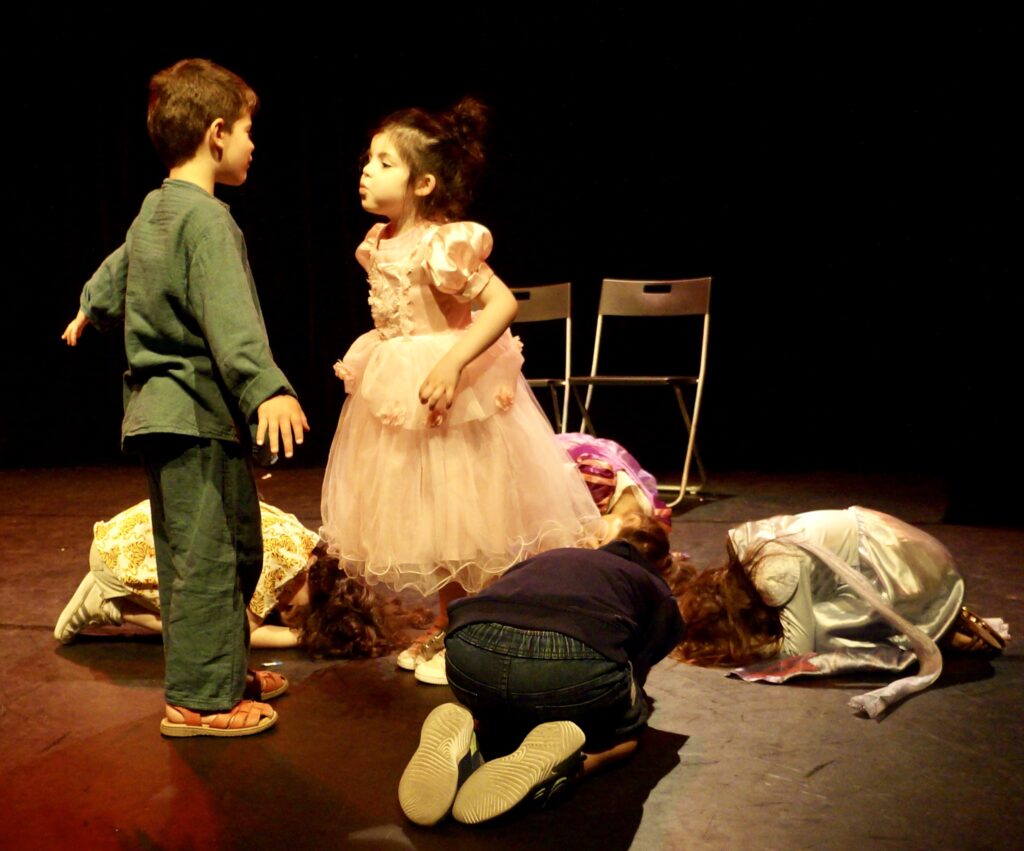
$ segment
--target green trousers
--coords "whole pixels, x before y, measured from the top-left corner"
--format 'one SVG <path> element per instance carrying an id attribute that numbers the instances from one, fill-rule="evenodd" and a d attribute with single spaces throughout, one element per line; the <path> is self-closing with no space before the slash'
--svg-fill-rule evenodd
<path id="1" fill-rule="evenodd" d="M 242 697 L 247 667 L 248 629 L 246 610 L 261 573 L 263 556 L 260 506 L 246 446 L 229 442 L 164 434 L 133 438 L 133 447 L 139 450 L 148 475 L 159 587 L 165 661 L 165 693 L 167 703 L 197 710 L 227 710 Z"/>

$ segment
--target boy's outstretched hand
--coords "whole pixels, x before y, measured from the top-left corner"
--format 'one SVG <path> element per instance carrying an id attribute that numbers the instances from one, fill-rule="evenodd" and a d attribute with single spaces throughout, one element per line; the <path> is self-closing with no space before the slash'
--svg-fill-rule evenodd
<path id="1" fill-rule="evenodd" d="M 292 458 L 294 445 L 303 443 L 304 432 L 309 430 L 309 425 L 305 415 L 297 399 L 289 395 L 280 395 L 269 398 L 258 406 L 258 422 L 256 440 L 257 446 L 263 446 L 265 439 L 269 438 L 270 453 L 277 455 L 279 449 L 279 435 L 285 457 Z"/>
<path id="2" fill-rule="evenodd" d="M 69 346 L 76 346 L 85 328 L 90 323 L 88 318 L 80 309 L 76 316 L 68 325 L 62 335 L 62 339 L 66 341 Z"/>

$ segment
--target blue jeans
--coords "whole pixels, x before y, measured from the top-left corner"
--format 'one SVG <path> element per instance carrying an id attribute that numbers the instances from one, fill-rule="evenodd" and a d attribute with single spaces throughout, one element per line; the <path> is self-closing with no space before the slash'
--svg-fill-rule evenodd
<path id="1" fill-rule="evenodd" d="M 587 738 L 586 750 L 598 751 L 636 734 L 647 722 L 648 710 L 642 690 L 635 685 L 630 666 L 609 659 L 587 645 L 560 632 L 527 630 L 496 623 L 481 623 L 465 626 L 446 637 L 446 667 L 449 684 L 457 699 L 470 710 L 479 722 L 478 741 L 486 759 L 512 752 L 532 728 L 546 721 L 569 720 L 580 726 Z"/>

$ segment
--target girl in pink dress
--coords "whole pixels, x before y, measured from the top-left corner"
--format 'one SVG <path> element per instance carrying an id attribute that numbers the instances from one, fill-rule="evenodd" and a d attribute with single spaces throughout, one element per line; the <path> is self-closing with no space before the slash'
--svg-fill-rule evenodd
<path id="1" fill-rule="evenodd" d="M 517 311 L 516 299 L 486 263 L 493 242 L 487 228 L 459 219 L 483 161 L 480 140 L 485 118 L 482 105 L 467 98 L 450 111 L 435 116 L 413 108 L 387 117 L 373 137 L 358 189 L 364 209 L 387 220 L 372 227 L 355 254 L 368 273 L 374 330 L 358 338 L 335 368 L 348 392 L 330 454 L 323 487 L 321 535 L 350 573 L 397 590 L 413 587 L 424 595 L 439 592 L 440 613 L 434 631 L 398 657 L 400 667 L 412 669 L 441 648 L 449 600 L 480 589 L 527 555 L 549 548 L 578 545 L 590 537 L 599 513 L 571 459 L 556 441 L 552 429 L 522 377 L 520 348 L 507 330 Z M 471 314 L 474 300 L 483 308 Z"/>

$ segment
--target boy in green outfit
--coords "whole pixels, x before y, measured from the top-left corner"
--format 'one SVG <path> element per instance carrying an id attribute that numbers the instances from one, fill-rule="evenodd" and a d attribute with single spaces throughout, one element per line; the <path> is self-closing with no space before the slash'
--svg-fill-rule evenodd
<path id="1" fill-rule="evenodd" d="M 158 73 L 151 79 L 147 123 L 151 139 L 170 176 L 147 196 L 121 247 L 108 257 L 82 290 L 80 310 L 62 336 L 73 347 L 89 323 L 103 329 L 123 322 L 127 360 L 122 446 L 141 455 L 149 483 L 164 632 L 166 708 L 160 731 L 166 736 L 240 736 L 261 732 L 276 723 L 278 713 L 266 704 L 243 696 L 267 699 L 284 691 L 288 682 L 278 675 L 247 672 L 246 608 L 263 566 L 260 509 L 251 466 L 253 425 L 256 445 L 291 457 L 309 427 L 290 383 L 273 361 L 242 235 L 227 206 L 212 196 L 215 184 L 239 185 L 245 182 L 254 147 L 250 134 L 257 96 L 240 77 L 208 60 L 188 59 Z"/>

